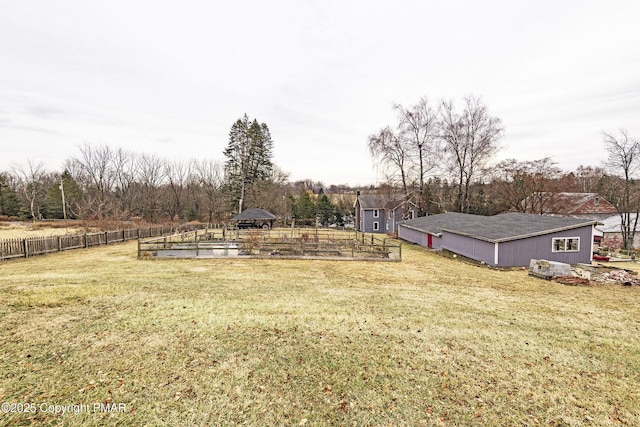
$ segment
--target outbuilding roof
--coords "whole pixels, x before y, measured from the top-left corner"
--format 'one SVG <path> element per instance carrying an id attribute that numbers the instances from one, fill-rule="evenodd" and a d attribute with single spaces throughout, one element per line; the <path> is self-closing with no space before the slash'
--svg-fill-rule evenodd
<path id="1" fill-rule="evenodd" d="M 467 216 L 476 216 L 460 213 L 451 212 L 447 213 L 432 215 L 423 217 L 419 217 L 414 219 L 401 222 L 402 226 L 420 231 L 426 232 L 433 235 L 440 236 L 443 228 L 453 228 L 461 222 L 465 221 Z"/>
<path id="2" fill-rule="evenodd" d="M 243 211 L 239 214 L 231 218 L 232 221 L 242 221 L 265 220 L 271 220 L 276 219 L 276 216 L 262 209 L 256 208 L 250 208 Z"/>
<path id="3" fill-rule="evenodd" d="M 508 213 L 491 216 L 485 216 L 457 213 L 445 213 L 436 215 L 418 218 L 402 222 L 400 225 L 429 233 L 438 236 L 444 231 L 491 242 L 501 242 L 522 239 L 597 224 L 597 221 L 566 217 L 537 215 L 521 213 Z"/>

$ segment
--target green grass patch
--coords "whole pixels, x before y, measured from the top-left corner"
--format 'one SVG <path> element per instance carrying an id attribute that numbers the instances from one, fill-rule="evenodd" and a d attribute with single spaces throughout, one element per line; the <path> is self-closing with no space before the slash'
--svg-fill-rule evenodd
<path id="1" fill-rule="evenodd" d="M 524 271 L 499 271 L 460 263 L 405 244 L 401 263 L 262 260 L 137 260 L 135 242 L 0 263 L 0 290 L 4 298 L 0 310 L 0 402 L 36 405 L 35 413 L 0 413 L 1 425 L 196 425 L 531 425 L 576 426 L 640 425 L 640 286 L 569 287 L 528 277 Z M 87 404 L 90 410 L 62 414 L 39 410 L 42 403 L 65 406 Z M 125 403 L 126 412 L 93 412 L 93 403 Z"/>

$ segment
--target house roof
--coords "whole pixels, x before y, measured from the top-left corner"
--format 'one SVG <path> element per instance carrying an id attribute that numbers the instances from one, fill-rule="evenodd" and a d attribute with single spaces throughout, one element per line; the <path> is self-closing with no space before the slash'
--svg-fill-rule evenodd
<path id="1" fill-rule="evenodd" d="M 539 204 L 538 199 L 545 199 L 543 213 L 548 214 L 575 215 L 611 215 L 617 212 L 616 208 L 604 198 L 595 193 L 558 192 L 560 193 L 543 192 L 531 195 L 521 202 L 522 205 L 526 205 L 528 210 Z M 541 209 L 536 206 L 535 210 Z"/>
<path id="2" fill-rule="evenodd" d="M 358 195 L 356 202 L 359 202 L 362 209 L 393 209 L 397 207 L 402 204 L 405 200 L 403 196 L 399 195 L 389 195 L 374 194 L 370 195 Z"/>
<path id="3" fill-rule="evenodd" d="M 401 225 L 421 231 L 440 236 L 443 231 L 449 232 L 491 242 L 501 242 L 522 239 L 596 224 L 597 221 L 566 217 L 537 215 L 521 213 L 507 213 L 494 216 L 485 216 L 456 213 L 447 213 L 437 215 L 422 217 L 402 222 Z"/>
<path id="4" fill-rule="evenodd" d="M 256 208 L 251 208 L 243 211 L 239 214 L 231 218 L 232 221 L 242 221 L 265 220 L 269 220 L 276 219 L 276 216 L 262 209 Z"/>

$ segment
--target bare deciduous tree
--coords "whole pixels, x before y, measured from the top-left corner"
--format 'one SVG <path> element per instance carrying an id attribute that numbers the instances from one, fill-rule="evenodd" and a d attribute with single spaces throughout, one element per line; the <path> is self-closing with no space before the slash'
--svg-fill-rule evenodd
<path id="1" fill-rule="evenodd" d="M 163 205 L 163 201 L 160 196 L 160 189 L 165 180 L 162 166 L 163 164 L 162 159 L 155 155 L 143 154 L 140 160 L 140 164 L 139 187 L 140 185 L 139 202 L 140 210 L 144 219 L 154 222 L 158 222 Z"/>
<path id="2" fill-rule="evenodd" d="M 31 218 L 39 220 L 41 216 L 39 208 L 41 203 L 46 195 L 46 190 L 48 186 L 47 173 L 44 164 L 41 162 L 35 163 L 29 159 L 26 165 L 13 165 L 14 174 L 18 181 L 18 185 L 19 191 L 29 206 Z"/>
<path id="3" fill-rule="evenodd" d="M 500 194 L 512 209 L 522 212 L 541 214 L 546 213 L 549 206 L 554 203 L 556 191 L 556 182 L 562 172 L 551 158 L 546 157 L 541 159 L 529 161 L 518 161 L 514 159 L 508 159 L 501 162 L 494 168 L 494 185 L 501 189 Z"/>
<path id="4" fill-rule="evenodd" d="M 114 184 L 114 196 L 117 200 L 119 215 L 121 219 L 128 219 L 132 214 L 134 203 L 135 186 L 138 178 L 140 157 L 138 154 L 120 149 L 114 151 L 112 163 L 115 175 Z"/>
<path id="5" fill-rule="evenodd" d="M 469 192 L 471 185 L 486 163 L 498 151 L 498 141 L 502 135 L 503 129 L 499 118 L 490 116 L 487 108 L 479 98 L 469 96 L 464 99 L 464 109 L 461 114 L 456 112 L 452 101 L 442 101 L 440 113 L 441 123 L 441 137 L 448 157 L 452 175 L 456 177 L 457 191 L 455 206 L 459 212 L 467 212 L 469 207 Z"/>
<path id="6" fill-rule="evenodd" d="M 182 213 L 189 180 L 191 173 L 191 167 L 192 163 L 187 163 L 180 161 L 174 161 L 166 160 L 163 165 L 164 171 L 163 171 L 167 184 L 170 196 L 166 208 L 166 210 L 172 222 L 175 220 L 178 215 Z"/>
<path id="7" fill-rule="evenodd" d="M 438 112 L 433 110 L 429 103 L 427 98 L 423 96 L 417 104 L 408 109 L 397 103 L 394 108 L 398 114 L 399 125 L 398 125 L 400 137 L 406 142 L 402 144 L 408 148 L 410 156 L 417 165 L 418 191 L 420 196 L 418 199 L 420 209 L 423 213 L 428 202 L 425 198 L 425 185 L 428 174 L 436 167 L 439 154 L 438 121 Z"/>
<path id="8" fill-rule="evenodd" d="M 640 170 L 640 140 L 631 137 L 627 130 L 621 128 L 617 134 L 602 132 L 604 142 L 608 155 L 605 165 L 617 176 L 622 179 L 622 186 L 611 185 L 606 187 L 604 197 L 617 208 L 621 220 L 621 230 L 625 249 L 631 249 L 636 231 L 640 209 L 640 191 L 635 176 Z"/>
<path id="9" fill-rule="evenodd" d="M 83 196 L 78 211 L 83 218 L 92 217 L 102 219 L 112 214 L 113 202 L 112 192 L 115 179 L 113 164 L 113 151 L 108 145 L 96 146 L 85 144 L 79 147 L 80 155 L 72 158 L 66 162 L 65 169 L 69 171 L 74 180 L 80 184 L 83 190 Z"/>
<path id="10" fill-rule="evenodd" d="M 369 136 L 369 150 L 372 157 L 378 160 L 379 164 L 389 173 L 389 177 L 392 182 L 396 182 L 399 180 L 405 195 L 409 195 L 408 183 L 411 167 L 411 161 L 410 148 L 407 143 L 407 141 L 394 132 L 390 127 L 385 127 L 377 133 Z"/>
<path id="11" fill-rule="evenodd" d="M 223 195 L 222 189 L 224 182 L 224 169 L 222 163 L 211 160 L 195 161 L 194 169 L 198 190 L 197 204 L 203 206 L 207 213 L 209 224 L 216 220 L 223 220 L 222 215 L 228 204 Z"/>

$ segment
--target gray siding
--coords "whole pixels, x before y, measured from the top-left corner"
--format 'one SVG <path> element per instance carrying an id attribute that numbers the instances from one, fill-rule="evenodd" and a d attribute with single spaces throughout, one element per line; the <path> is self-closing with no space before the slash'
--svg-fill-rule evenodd
<path id="1" fill-rule="evenodd" d="M 570 264 L 585 263 L 591 263 L 592 237 L 592 226 L 588 226 L 541 236 L 533 237 L 527 239 L 505 242 L 499 244 L 499 266 L 509 267 L 520 266 L 528 266 L 531 259 L 542 259 Z M 580 246 L 578 252 L 552 252 L 552 239 L 557 237 L 580 238 Z"/>
<path id="2" fill-rule="evenodd" d="M 361 211 L 361 231 L 369 233 L 386 233 L 386 223 L 387 219 L 385 209 L 379 209 L 379 217 L 375 218 L 373 217 L 374 211 L 367 209 Z M 378 222 L 379 226 L 379 230 L 374 230 L 373 226 L 374 222 Z"/>
<path id="3" fill-rule="evenodd" d="M 421 231 L 416 230 L 405 227 L 401 223 L 398 227 L 398 237 L 413 243 L 415 243 L 424 247 L 428 247 L 428 233 Z M 436 236 L 432 236 L 432 249 L 441 249 L 441 243 L 442 239 Z"/>
<path id="4" fill-rule="evenodd" d="M 504 267 L 513 267 L 528 266 L 531 259 L 541 259 L 572 264 L 591 262 L 592 226 L 588 226 L 560 232 L 500 243 L 498 245 L 498 264 L 495 263 L 495 243 L 488 242 L 447 232 L 443 233 L 443 239 L 442 248 L 466 257 L 495 266 Z M 579 252 L 553 252 L 552 243 L 554 238 L 558 237 L 575 238 L 580 238 Z"/>
<path id="5" fill-rule="evenodd" d="M 488 264 L 494 265 L 495 244 L 493 243 L 447 232 L 443 232 L 442 239 L 442 248 L 466 257 L 479 261 L 483 261 Z"/>
<path id="6" fill-rule="evenodd" d="M 399 238 L 422 246 L 426 246 L 426 233 L 404 227 L 404 226 L 400 225 L 398 229 L 398 236 Z"/>

